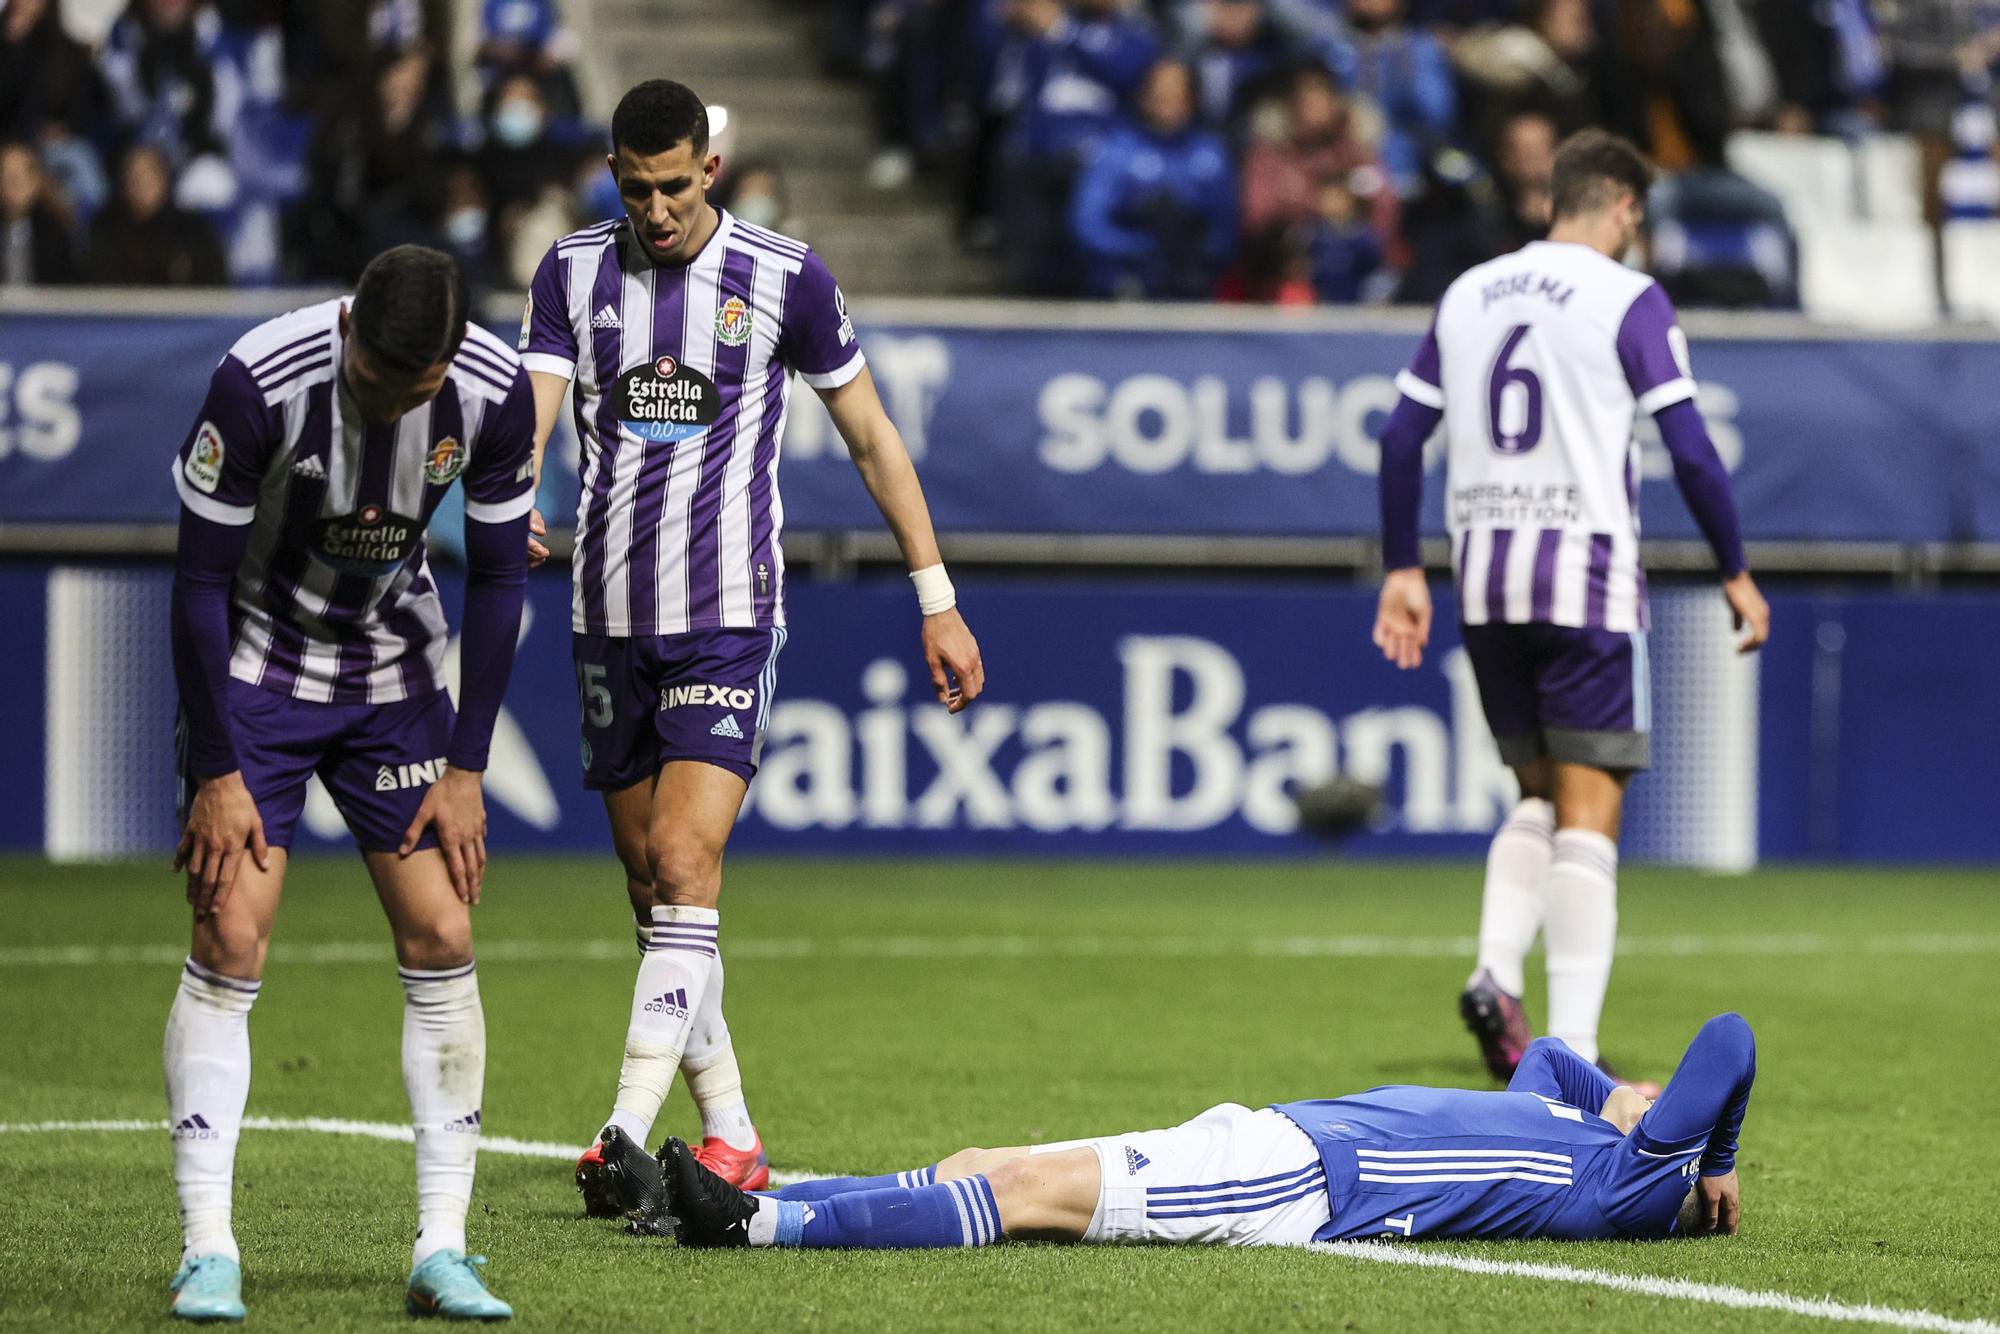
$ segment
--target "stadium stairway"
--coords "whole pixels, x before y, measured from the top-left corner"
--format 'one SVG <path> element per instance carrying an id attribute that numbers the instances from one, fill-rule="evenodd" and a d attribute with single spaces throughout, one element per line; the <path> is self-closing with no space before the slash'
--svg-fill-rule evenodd
<path id="1" fill-rule="evenodd" d="M 954 239 L 950 206 L 942 191 L 921 184 L 889 191 L 872 187 L 865 177 L 874 150 L 866 87 L 827 76 L 814 46 L 810 8 L 777 0 L 593 0 L 588 17 L 585 60 L 594 65 L 594 85 L 616 91 L 649 77 L 671 77 L 691 85 L 711 104 L 729 108 L 735 128 L 732 162 L 766 161 L 780 169 L 790 198 L 790 224 L 818 249 L 848 292 L 873 296 L 971 293 L 993 290 L 987 266 L 964 254 Z"/>

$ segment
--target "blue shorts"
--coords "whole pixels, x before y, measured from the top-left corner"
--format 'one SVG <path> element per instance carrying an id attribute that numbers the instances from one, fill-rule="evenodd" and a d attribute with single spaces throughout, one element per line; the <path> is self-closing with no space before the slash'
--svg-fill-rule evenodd
<path id="1" fill-rule="evenodd" d="M 334 704 L 299 699 L 231 678 L 226 688 L 242 776 L 262 818 L 268 846 L 289 848 L 305 802 L 309 777 L 317 774 L 332 796 L 359 848 L 365 852 L 396 852 L 430 785 L 443 771 L 456 715 L 446 691 L 386 704 Z M 180 817 L 184 825 L 197 786 L 180 746 Z M 427 828 L 418 847 L 436 847 L 435 834 Z"/>
<path id="2" fill-rule="evenodd" d="M 668 762 L 697 761 L 722 767 L 749 782 L 757 769 L 785 629 L 710 629 L 669 636 L 621 637 L 576 632 L 572 644 L 582 718 L 583 785 L 590 790 L 619 791 L 655 777 Z"/>
<path id="3" fill-rule="evenodd" d="M 1645 634 L 1539 624 L 1491 624 L 1460 627 L 1479 691 L 1482 706 L 1504 762 L 1521 769 L 1543 757 L 1617 771 L 1643 770 L 1650 764 L 1650 678 Z"/>

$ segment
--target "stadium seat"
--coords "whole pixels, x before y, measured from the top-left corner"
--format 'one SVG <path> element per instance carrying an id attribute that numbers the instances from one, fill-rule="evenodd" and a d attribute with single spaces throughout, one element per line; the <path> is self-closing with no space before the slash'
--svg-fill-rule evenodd
<path id="1" fill-rule="evenodd" d="M 1801 303 L 1805 313 L 1814 319 L 1877 328 L 1911 328 L 1933 323 L 1940 316 L 1935 245 L 1930 231 L 1920 223 L 1801 222 L 1798 231 L 1801 254 Z"/>
<path id="2" fill-rule="evenodd" d="M 1907 222 L 1920 220 L 1923 214 L 1921 161 L 1917 140 L 1906 135 L 1876 134 L 1859 139 L 1855 150 L 1865 218 L 1880 222 Z"/>
<path id="3" fill-rule="evenodd" d="M 1844 141 L 1829 137 L 1806 137 L 1744 131 L 1730 136 L 1726 151 L 1728 166 L 1778 196 L 1794 223 L 1850 221 L 1856 216 L 1856 159 Z"/>
<path id="4" fill-rule="evenodd" d="M 1947 221 L 1942 232 L 1945 297 L 1951 313 L 1960 318 L 2000 324 L 2000 220 Z"/>

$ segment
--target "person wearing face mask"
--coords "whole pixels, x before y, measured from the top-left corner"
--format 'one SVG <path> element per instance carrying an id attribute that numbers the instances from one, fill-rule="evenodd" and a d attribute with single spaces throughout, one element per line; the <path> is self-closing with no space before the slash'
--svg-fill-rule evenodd
<path id="1" fill-rule="evenodd" d="M 743 221 L 757 227 L 787 231 L 797 230 L 789 221 L 789 206 L 783 181 L 775 166 L 761 162 L 749 162 L 735 168 L 724 176 L 715 203 Z"/>
<path id="2" fill-rule="evenodd" d="M 562 180 L 567 174 L 570 155 L 551 141 L 549 112 L 538 81 L 526 74 L 513 74 L 496 84 L 486 119 L 486 139 L 476 161 L 495 215 L 536 198 L 546 186 Z"/>
<path id="3" fill-rule="evenodd" d="M 476 288 L 491 286 L 499 278 L 496 254 L 499 248 L 486 189 L 476 169 L 471 163 L 459 160 L 448 169 L 444 190 L 443 212 L 439 224 L 441 248 L 455 260 L 471 285 Z"/>

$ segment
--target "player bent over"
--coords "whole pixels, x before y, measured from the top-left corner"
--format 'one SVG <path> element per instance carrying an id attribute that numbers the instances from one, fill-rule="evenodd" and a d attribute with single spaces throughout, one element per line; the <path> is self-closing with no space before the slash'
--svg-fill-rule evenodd
<path id="1" fill-rule="evenodd" d="M 1639 556 L 1637 411 L 1655 416 L 1680 489 L 1717 558 L 1725 598 L 1749 653 L 1767 639 L 1769 611 L 1747 569 L 1728 477 L 1704 426 L 1676 312 L 1657 282 L 1619 262 L 1638 236 L 1651 169 L 1628 142 L 1588 130 L 1561 145 L 1552 180 L 1555 219 L 1548 239 L 1469 270 L 1441 298 L 1431 331 L 1396 382 L 1402 394 L 1383 433 L 1380 484 L 1386 570 L 1373 638 L 1388 659 L 1406 670 L 1421 664 L 1432 611 L 1418 543 L 1423 445 L 1442 417 L 1448 438 L 1446 504 L 1465 647 L 1501 757 L 1516 773 L 1522 797 L 1493 840 L 1487 862 L 1477 964 L 1459 1003 L 1493 1076 L 1506 1080 L 1533 1034 L 1521 1003 L 1524 956 L 1545 930 L 1550 1031 L 1588 1061 L 1599 1061 L 1598 1029 L 1615 947 L 1618 844 L 1624 788 L 1650 760 L 1649 610 Z"/>
<path id="2" fill-rule="evenodd" d="M 504 1319 L 512 1310 L 485 1290 L 464 1238 L 481 1118 L 485 1039 L 469 923 L 486 864 L 482 769 L 514 656 L 522 608 L 532 476 L 533 396 L 513 349 L 467 320 L 467 286 L 447 255 L 404 245 L 370 262 L 352 298 L 306 307 L 253 328 L 223 358 L 173 472 L 182 507 L 171 628 L 180 702 L 184 833 L 176 859 L 194 912 L 192 946 L 167 1024 L 164 1059 L 184 1243 L 173 1314 L 192 1320 L 242 1320 L 238 1248 L 231 1227 L 233 1162 L 250 1079 L 248 1015 L 258 995 L 293 831 L 314 773 L 332 794 L 361 852 L 391 925 L 405 998 L 402 1067 L 414 1122 L 419 1218 L 407 1299 L 412 1313 Z M 468 558 L 457 718 L 441 676 L 448 629 L 421 535 L 440 498 L 462 477 Z"/>
<path id="3" fill-rule="evenodd" d="M 886 1176 L 805 1182 L 768 1195 L 744 1194 L 703 1169 L 677 1140 L 668 1140 L 657 1163 L 621 1136 L 605 1143 L 638 1232 L 671 1232 L 690 1245 L 894 1248 L 977 1246 L 1010 1237 L 1092 1242 L 1277 1245 L 1364 1238 L 1652 1239 L 1738 1228 L 1739 1194 L 1733 1161 L 1755 1071 L 1754 1037 L 1742 1017 L 1726 1013 L 1703 1025 L 1657 1103 L 1619 1085 L 1554 1038 L 1533 1042 L 1504 1093 L 1389 1085 L 1343 1098 L 1288 1103 L 1256 1110 L 1225 1103 L 1176 1128 L 1032 1147 L 962 1151 L 932 1166 Z"/>
<path id="4" fill-rule="evenodd" d="M 779 454 L 793 376 L 821 394 L 866 486 L 894 532 L 917 587 L 924 653 L 939 700 L 956 712 L 980 693 L 984 676 L 977 646 L 958 613 L 914 467 L 875 390 L 841 294 L 821 259 L 803 243 L 735 218 L 706 202 L 721 159 L 709 151 L 706 107 L 685 85 L 658 79 L 631 88 L 614 111 L 609 162 L 626 214 L 559 239 L 532 280 L 519 348 L 535 388 L 537 460 L 573 383 L 582 461 L 574 563 L 574 654 L 582 716 L 584 785 L 602 792 L 642 949 L 610 1124 L 645 1143 L 678 1069 L 702 1115 L 702 1161 L 741 1186 L 768 1180 L 767 1156 L 744 1102 L 740 1070 L 723 1013 L 723 963 L 718 942 L 723 853 L 757 766 L 786 625 Z M 576 1166 L 587 1213 L 606 1215 L 597 1145 Z"/>

